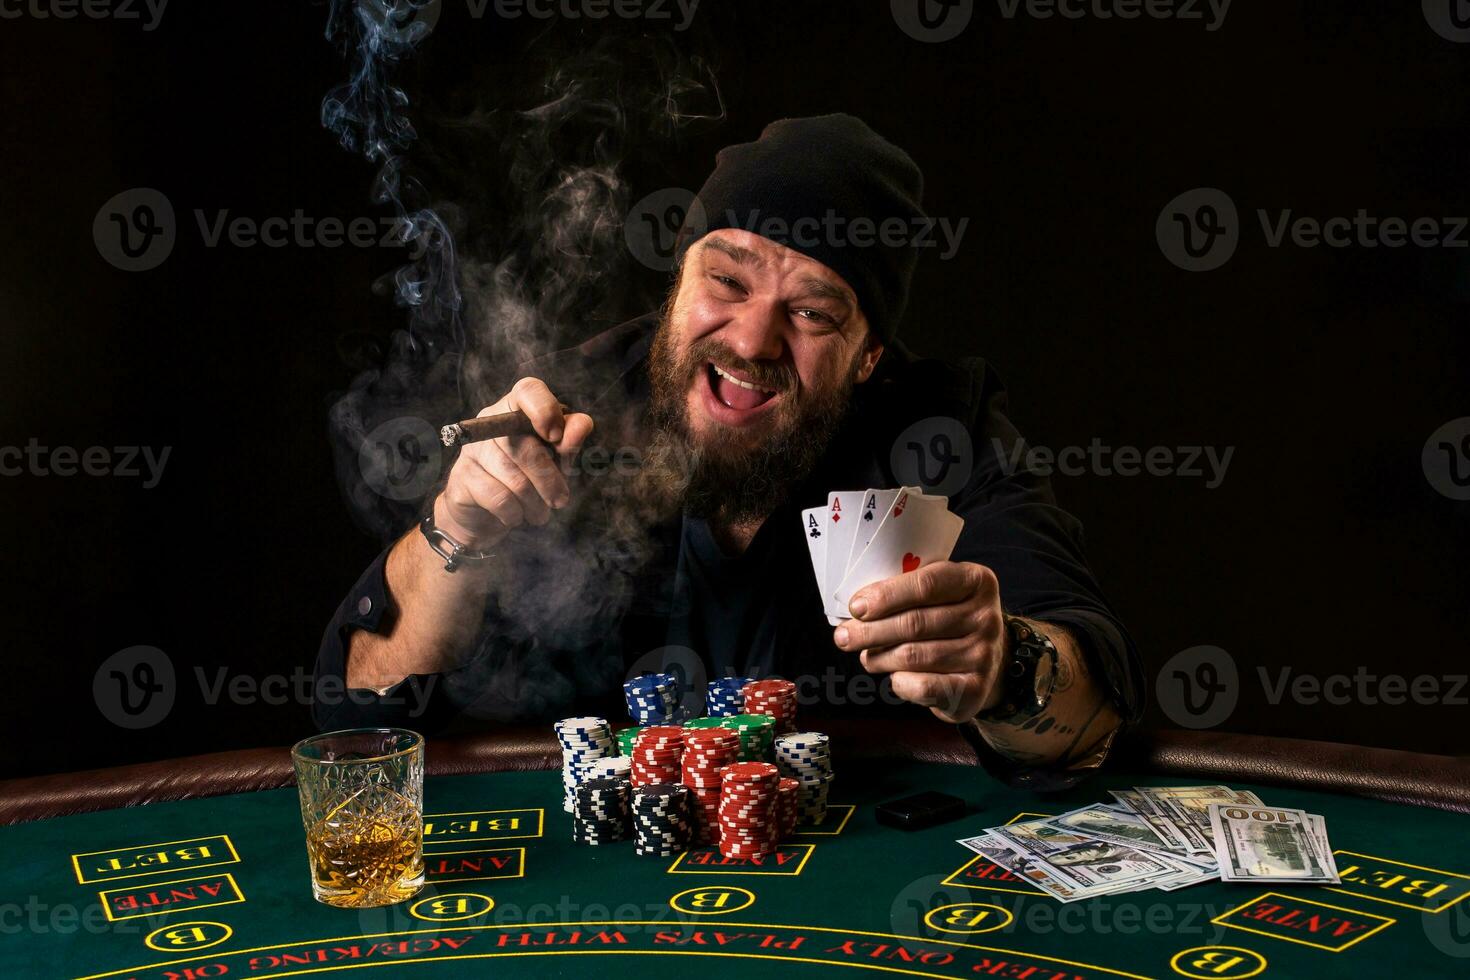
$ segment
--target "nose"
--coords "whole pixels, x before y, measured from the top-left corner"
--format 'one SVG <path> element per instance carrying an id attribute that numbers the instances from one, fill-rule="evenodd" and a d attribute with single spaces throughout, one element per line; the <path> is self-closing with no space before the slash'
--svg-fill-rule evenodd
<path id="1" fill-rule="evenodd" d="M 775 361 L 782 357 L 785 347 L 785 325 L 784 312 L 774 303 L 748 303 L 742 305 L 738 314 L 720 331 L 720 339 L 738 355 L 749 361 Z"/>

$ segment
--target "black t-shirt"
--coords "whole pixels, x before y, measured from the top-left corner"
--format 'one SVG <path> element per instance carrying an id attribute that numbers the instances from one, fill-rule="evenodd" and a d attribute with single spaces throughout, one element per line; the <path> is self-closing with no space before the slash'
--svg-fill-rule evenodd
<path id="1" fill-rule="evenodd" d="M 317 662 L 316 722 L 325 728 L 408 723 L 420 728 L 460 728 L 486 721 L 543 722 L 588 711 L 620 718 L 621 682 L 627 674 L 649 669 L 676 669 L 701 691 L 707 677 L 781 675 L 797 681 L 803 708 L 820 714 L 905 711 L 928 717 L 928 712 L 896 701 L 882 679 L 866 674 L 855 657 L 833 646 L 801 529 L 800 510 L 825 504 L 828 492 L 939 481 L 965 525 L 952 559 L 982 563 L 996 571 L 1006 611 L 1070 627 L 1126 720 L 1141 714 L 1144 685 L 1131 641 L 1105 601 L 1085 562 L 1080 522 L 1056 505 L 1047 478 L 1017 465 L 1019 436 L 1004 414 L 1006 394 L 998 375 L 980 358 L 951 363 L 914 358 L 898 345 L 887 349 L 872 379 L 857 387 L 850 412 L 813 473 L 767 518 L 744 554 L 723 555 L 705 522 L 689 516 L 640 525 L 625 486 L 605 476 L 620 451 L 638 443 L 647 395 L 645 360 L 655 321 L 651 315 L 619 326 L 580 346 L 521 366 L 516 375 L 541 377 L 562 399 L 592 412 L 604 450 L 583 453 L 585 464 L 574 477 L 577 504 L 548 527 L 513 531 L 495 560 L 505 563 L 496 594 L 486 598 L 484 629 L 459 666 L 438 675 L 412 677 L 382 696 L 340 696 L 348 637 L 354 629 L 381 630 L 389 610 L 381 555 L 345 599 L 324 636 Z M 960 468 L 928 469 L 918 460 L 928 444 Z M 918 469 L 904 463 L 912 450 Z"/>

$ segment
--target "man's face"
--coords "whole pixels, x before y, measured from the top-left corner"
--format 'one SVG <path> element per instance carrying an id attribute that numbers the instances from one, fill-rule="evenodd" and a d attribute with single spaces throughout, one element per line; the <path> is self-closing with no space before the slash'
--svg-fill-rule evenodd
<path id="1" fill-rule="evenodd" d="M 694 502 L 738 518 L 762 517 L 791 483 L 805 475 L 831 437 L 847 407 L 853 386 L 870 377 L 884 348 L 870 338 L 868 325 L 846 280 L 825 265 L 750 232 L 723 228 L 704 237 L 687 252 L 678 283 L 661 321 L 650 359 L 654 415 L 660 426 L 681 437 L 698 461 L 692 487 Z"/>

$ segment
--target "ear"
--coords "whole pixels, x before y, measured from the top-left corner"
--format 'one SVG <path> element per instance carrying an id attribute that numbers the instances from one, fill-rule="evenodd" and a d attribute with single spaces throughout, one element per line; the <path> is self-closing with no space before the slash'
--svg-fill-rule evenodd
<path id="1" fill-rule="evenodd" d="M 885 349 L 880 339 L 870 329 L 863 351 L 859 354 L 857 371 L 854 378 L 855 383 L 862 383 L 867 381 L 873 373 Z"/>

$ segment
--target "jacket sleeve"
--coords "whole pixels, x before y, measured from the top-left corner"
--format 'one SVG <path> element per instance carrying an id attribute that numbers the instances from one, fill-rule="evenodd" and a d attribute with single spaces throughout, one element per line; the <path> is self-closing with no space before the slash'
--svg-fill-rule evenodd
<path id="1" fill-rule="evenodd" d="M 442 674 L 410 675 L 398 684 L 381 692 L 346 688 L 346 659 L 352 633 L 360 629 L 375 633 L 387 626 L 390 613 L 385 571 L 388 549 L 374 560 L 340 604 L 323 635 L 314 670 L 312 710 L 313 720 L 320 730 L 394 726 L 436 731 L 444 723 L 446 708 Z"/>
<path id="2" fill-rule="evenodd" d="M 1077 640 L 1092 676 L 1098 679 L 1126 726 L 1139 721 L 1145 700 L 1142 672 L 1133 642 L 1107 602 L 1086 561 L 1081 522 L 1057 505 L 1048 477 L 1027 468 L 1025 443 L 1005 414 L 1006 391 L 993 370 L 983 364 L 974 369 L 975 414 L 971 422 L 973 472 L 951 506 L 966 522 L 954 554 L 955 559 L 985 564 L 997 574 L 1004 608 L 1010 613 L 1067 627 Z M 974 722 L 963 726 L 987 770 L 1011 784 L 1042 790 L 1060 790 L 1076 784 L 1102 764 L 1117 732 L 1110 733 L 1095 744 L 1073 746 L 1062 766 L 1046 769 L 1028 768 L 1007 760 L 984 743 Z"/>

